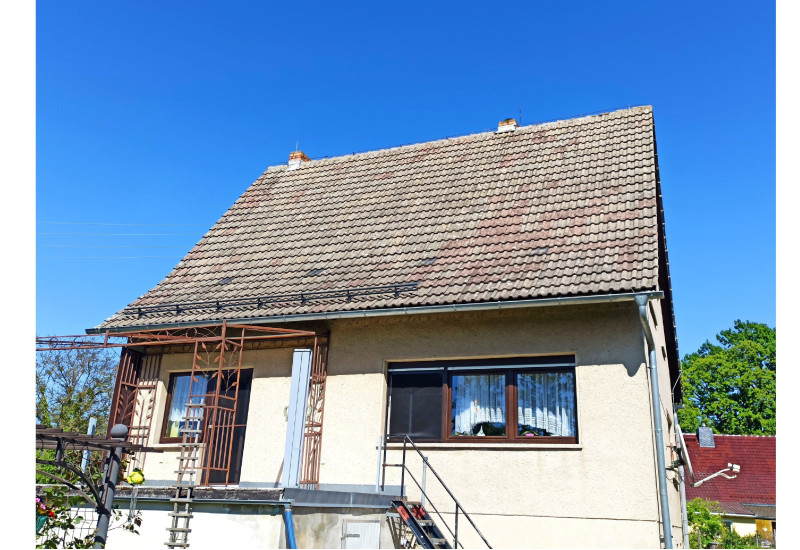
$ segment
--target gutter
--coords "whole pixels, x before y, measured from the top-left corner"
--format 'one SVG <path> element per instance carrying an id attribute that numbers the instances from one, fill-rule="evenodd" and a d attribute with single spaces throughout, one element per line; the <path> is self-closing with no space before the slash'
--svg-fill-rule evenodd
<path id="1" fill-rule="evenodd" d="M 646 291 L 639 293 L 628 293 L 531 299 L 418 306 L 311 313 L 225 319 L 230 324 L 276 324 L 309 321 L 403 315 L 473 311 L 479 311 L 569 305 L 611 303 L 633 301 L 641 297 L 647 300 L 664 298 L 664 291 Z M 197 321 L 149 324 L 108 328 L 104 329 L 99 327 L 86 329 L 86 335 L 143 330 L 183 328 L 207 325 L 222 321 L 223 319 L 208 319 Z"/>
<path id="2" fill-rule="evenodd" d="M 651 390 L 655 439 L 661 510 L 661 519 L 663 527 L 665 548 L 669 549 L 673 548 L 672 529 L 669 509 L 664 452 L 663 435 L 660 406 L 661 402 L 658 381 L 656 345 L 648 322 L 647 307 L 650 297 L 645 294 L 635 296 L 640 319 L 647 344 L 649 357 L 648 366 L 650 373 Z"/>

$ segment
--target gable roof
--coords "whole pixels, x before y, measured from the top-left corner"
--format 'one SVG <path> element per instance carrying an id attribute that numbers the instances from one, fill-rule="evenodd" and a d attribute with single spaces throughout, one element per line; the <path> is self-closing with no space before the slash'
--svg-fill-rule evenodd
<path id="1" fill-rule="evenodd" d="M 128 309 L 117 312 L 94 330 L 290 315 L 307 313 L 619 293 L 659 289 L 659 236 L 657 168 L 652 107 L 646 106 L 551 123 L 521 127 L 506 133 L 488 132 L 377 151 L 305 162 L 292 171 L 286 165 L 270 167 L 257 179 L 160 284 L 133 302 Z M 295 299 L 299 294 L 409 283 L 400 293 L 383 292 L 347 298 L 337 295 L 324 300 Z M 294 295 L 282 301 L 242 301 L 238 306 L 182 308 L 185 303 L 282 295 Z"/>
<path id="2" fill-rule="evenodd" d="M 685 434 L 684 438 L 696 479 L 698 481 L 726 467 L 728 463 L 740 464 L 741 470 L 735 479 L 727 479 L 720 476 L 710 480 L 697 487 L 686 486 L 686 495 L 688 501 L 697 497 L 718 502 L 727 514 L 754 515 L 761 517 L 774 517 L 776 500 L 776 436 L 714 435 L 715 448 L 699 447 L 696 434 Z"/>

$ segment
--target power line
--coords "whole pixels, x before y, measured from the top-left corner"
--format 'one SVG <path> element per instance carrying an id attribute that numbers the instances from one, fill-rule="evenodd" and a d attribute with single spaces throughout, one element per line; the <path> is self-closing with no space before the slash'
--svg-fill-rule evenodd
<path id="1" fill-rule="evenodd" d="M 38 247 L 76 248 L 144 248 L 148 249 L 163 248 L 175 248 L 186 249 L 186 246 L 174 245 L 170 246 L 154 245 L 149 246 L 145 245 L 142 246 L 138 245 L 80 245 L 58 244 L 39 244 Z"/>
<path id="2" fill-rule="evenodd" d="M 126 259 L 138 259 L 161 258 L 168 258 L 175 259 L 175 256 L 105 256 L 83 257 L 62 257 L 52 256 L 50 257 L 37 257 L 36 260 L 103 260 Z"/>
<path id="3" fill-rule="evenodd" d="M 36 224 L 63 225 L 88 225 L 111 226 L 196 226 L 207 227 L 207 224 L 192 224 L 170 223 L 117 223 L 95 222 L 77 222 L 55 221 L 37 221 Z"/>
<path id="4" fill-rule="evenodd" d="M 50 235 L 73 236 L 193 236 L 197 237 L 196 233 L 190 233 L 186 234 L 178 233 L 73 233 L 51 232 L 41 232 L 36 235 Z"/>

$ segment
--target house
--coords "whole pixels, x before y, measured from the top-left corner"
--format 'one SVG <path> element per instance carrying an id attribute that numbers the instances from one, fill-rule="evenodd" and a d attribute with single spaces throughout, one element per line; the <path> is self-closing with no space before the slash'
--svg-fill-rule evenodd
<path id="1" fill-rule="evenodd" d="M 757 534 L 761 538 L 775 543 L 776 531 L 776 436 L 735 435 L 713 434 L 706 439 L 695 434 L 685 434 L 684 439 L 696 480 L 704 478 L 725 467 L 727 463 L 735 463 L 741 468 L 734 479 L 717 477 L 695 487 L 687 483 L 686 498 L 690 500 L 697 498 L 719 502 L 724 521 L 740 535 Z"/>
<path id="2" fill-rule="evenodd" d="M 147 473 L 136 502 L 145 512 L 141 538 L 182 548 L 187 528 L 191 547 L 246 546 L 402 547 L 414 542 L 408 512 L 439 528 L 435 547 L 462 545 L 505 547 L 681 547 L 681 507 L 676 473 L 668 468 L 676 438 L 673 404 L 682 398 L 652 107 L 647 106 L 524 127 L 507 118 L 490 132 L 319 160 L 292 151 L 287 165 L 270 167 L 256 180 L 161 283 L 87 333 L 125 339 L 111 419 L 131 426 L 132 439 L 165 452 L 131 459 Z M 176 477 L 198 481 L 193 491 L 176 488 Z M 119 536 L 117 547 L 142 545 Z M 405 495 L 409 510 L 395 503 Z"/>

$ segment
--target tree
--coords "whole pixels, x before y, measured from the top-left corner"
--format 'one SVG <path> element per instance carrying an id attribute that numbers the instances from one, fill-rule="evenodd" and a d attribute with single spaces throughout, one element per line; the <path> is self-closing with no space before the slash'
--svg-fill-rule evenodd
<path id="1" fill-rule="evenodd" d="M 736 434 L 776 435 L 776 329 L 761 323 L 737 320 L 732 329 L 724 330 L 715 337 L 719 345 L 706 341 L 697 352 L 685 356 L 681 363 L 684 393 L 686 397 L 684 410 L 679 411 L 679 423 L 686 433 L 694 431 L 704 422 L 718 433 Z"/>
<path id="2" fill-rule="evenodd" d="M 720 515 L 721 509 L 718 502 L 714 501 L 710 501 L 700 498 L 696 498 L 687 503 L 687 513 L 690 530 L 690 548 L 704 548 L 711 542 L 719 538 L 723 533 L 724 526 L 723 521 Z"/>
<path id="3" fill-rule="evenodd" d="M 90 417 L 96 417 L 98 432 L 104 431 L 108 421 L 111 397 L 118 359 L 114 353 L 101 349 L 87 349 L 83 350 L 65 350 L 38 352 L 36 368 L 36 414 L 38 422 L 44 425 L 82 433 L 87 431 Z"/>

